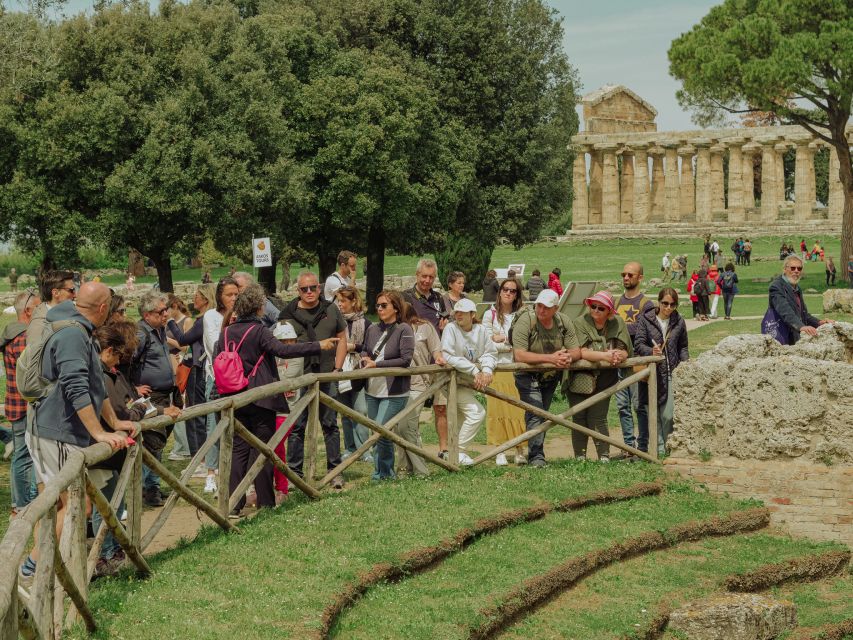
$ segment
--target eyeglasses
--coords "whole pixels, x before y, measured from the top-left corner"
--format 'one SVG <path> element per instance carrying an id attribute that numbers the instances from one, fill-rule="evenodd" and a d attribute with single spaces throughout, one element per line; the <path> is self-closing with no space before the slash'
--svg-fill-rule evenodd
<path id="1" fill-rule="evenodd" d="M 34 290 L 29 288 L 25 290 L 28 295 L 25 302 L 24 309 L 26 309 L 29 305 L 30 300 L 34 297 L 37 296 L 37 292 Z"/>
<path id="2" fill-rule="evenodd" d="M 66 288 L 57 288 L 57 290 L 61 291 L 65 291 L 73 295 L 77 294 L 76 293 L 76 288 L 74 287 L 70 287 Z"/>
<path id="3" fill-rule="evenodd" d="M 510 293 L 516 294 L 518 293 L 518 289 L 514 288 L 508 288 L 504 287 L 500 289 L 502 290 L 500 291 Z"/>
<path id="4" fill-rule="evenodd" d="M 674 302 L 660 301 L 660 305 L 664 307 L 670 308 L 674 308 L 678 306 L 678 303 Z"/>
<path id="5" fill-rule="evenodd" d="M 168 313 L 168 308 L 164 307 L 165 308 L 152 310 L 151 313 L 159 315 L 164 315 Z"/>
<path id="6" fill-rule="evenodd" d="M 320 288 L 318 284 L 316 285 L 311 285 L 307 286 L 299 287 L 298 288 L 301 293 L 307 293 L 311 292 L 316 291 Z"/>
<path id="7" fill-rule="evenodd" d="M 383 310 L 393 305 L 390 304 L 392 303 L 377 303 L 376 308 L 380 310 Z"/>
<path id="8" fill-rule="evenodd" d="M 603 312 L 607 312 L 610 310 L 606 307 L 597 305 L 589 305 L 589 307 L 591 311 Z"/>
<path id="9" fill-rule="evenodd" d="M 120 308 L 122 309 L 116 309 L 115 312 L 121 315 L 125 315 L 127 310 L 124 308 Z"/>
<path id="10" fill-rule="evenodd" d="M 620 274 L 622 278 L 626 278 L 631 277 L 629 278 L 639 277 L 639 274 L 630 273 L 626 272 L 624 272 Z"/>
<path id="11" fill-rule="evenodd" d="M 785 268 L 793 271 L 800 272 L 803 270 L 803 266 L 792 266 L 790 265 Z"/>

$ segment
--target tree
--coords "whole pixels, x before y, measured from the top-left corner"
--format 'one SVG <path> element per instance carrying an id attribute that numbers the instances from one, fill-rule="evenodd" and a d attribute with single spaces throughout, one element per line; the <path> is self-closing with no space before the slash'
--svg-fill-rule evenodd
<path id="1" fill-rule="evenodd" d="M 841 243 L 843 256 L 853 256 L 853 168 L 846 128 L 850 118 L 853 95 L 853 6 L 847 0 L 728 0 L 712 9 L 693 29 L 673 41 L 669 53 L 671 74 L 683 83 L 677 97 L 682 104 L 733 112 L 762 111 L 775 113 L 783 122 L 797 124 L 833 146 L 840 160 L 839 178 L 843 186 L 844 200 Z"/>

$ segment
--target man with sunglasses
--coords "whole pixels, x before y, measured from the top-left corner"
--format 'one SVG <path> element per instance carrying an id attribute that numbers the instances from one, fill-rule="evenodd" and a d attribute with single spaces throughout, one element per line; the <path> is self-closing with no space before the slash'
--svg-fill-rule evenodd
<path id="1" fill-rule="evenodd" d="M 794 345 L 803 334 L 814 336 L 817 332 L 817 327 L 832 322 L 832 320 L 816 318 L 808 312 L 799 283 L 803 274 L 803 261 L 798 255 L 789 255 L 783 262 L 783 273 L 772 281 L 769 288 L 769 305 L 775 311 L 779 318 L 788 328 L 788 344 Z"/>
<path id="2" fill-rule="evenodd" d="M 77 297 L 73 277 L 73 272 L 69 270 L 52 270 L 44 273 L 41 278 L 39 288 L 42 302 L 33 311 L 30 323 L 27 330 L 28 342 L 34 344 L 41 341 L 41 337 L 46 321 L 46 317 L 49 309 L 67 300 L 73 300 Z"/>
<path id="3" fill-rule="evenodd" d="M 279 316 L 279 322 L 289 322 L 297 333 L 297 343 L 313 342 L 331 338 L 338 338 L 337 349 L 322 352 L 319 356 L 305 357 L 304 362 L 305 373 L 328 373 L 334 371 L 341 371 L 347 355 L 346 321 L 337 306 L 332 301 L 320 299 L 321 290 L 317 275 L 309 272 L 301 274 L 297 280 L 298 298 L 287 304 Z M 324 405 L 320 407 L 320 420 L 324 436 L 328 471 L 334 468 L 341 462 L 340 447 L 340 434 L 337 422 L 337 413 Z M 287 461 L 289 467 L 301 477 L 303 473 L 305 431 L 307 423 L 307 412 L 303 412 L 288 438 Z M 320 386 L 321 391 L 331 396 L 336 396 L 336 384 L 323 382 Z M 343 478 L 338 476 L 332 480 L 332 487 L 338 489 L 343 488 Z"/>
<path id="4" fill-rule="evenodd" d="M 625 264 L 621 273 L 624 291 L 618 301 L 616 311 L 623 319 L 633 343 L 636 335 L 637 323 L 643 314 L 655 304 L 640 290 L 644 275 L 643 267 L 639 262 L 633 261 Z M 642 434 L 648 434 L 648 411 L 646 406 L 639 402 L 639 385 L 636 383 L 614 394 L 625 444 L 647 452 L 648 445 Z M 619 369 L 619 380 L 631 373 L 625 369 Z M 635 410 L 637 415 L 637 435 L 635 438 L 635 429 L 634 414 Z"/>
<path id="5" fill-rule="evenodd" d="M 17 320 L 5 327 L 0 345 L 3 355 L 6 375 L 5 415 L 11 424 L 13 446 L 11 468 L 11 476 L 12 502 L 15 509 L 19 510 L 26 506 L 37 495 L 32 460 L 25 442 L 27 404 L 18 391 L 16 381 L 16 364 L 27 343 L 27 328 L 31 320 L 34 309 L 40 304 L 41 300 L 37 292 L 33 290 L 19 292 L 15 299 L 14 304 Z"/>

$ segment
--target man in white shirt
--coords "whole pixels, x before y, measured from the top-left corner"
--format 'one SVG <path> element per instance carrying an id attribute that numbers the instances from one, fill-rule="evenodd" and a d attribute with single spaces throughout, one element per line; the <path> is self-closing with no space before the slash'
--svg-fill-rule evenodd
<path id="1" fill-rule="evenodd" d="M 337 257 L 338 270 L 330 275 L 325 281 L 323 295 L 324 299 L 328 301 L 333 301 L 335 292 L 339 289 L 348 286 L 355 286 L 357 263 L 357 255 L 350 251 L 344 250 L 339 253 Z"/>

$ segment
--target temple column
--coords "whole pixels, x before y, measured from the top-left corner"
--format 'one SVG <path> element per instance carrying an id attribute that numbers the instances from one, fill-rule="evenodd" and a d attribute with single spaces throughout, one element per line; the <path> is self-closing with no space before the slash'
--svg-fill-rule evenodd
<path id="1" fill-rule="evenodd" d="M 586 145 L 579 145 L 576 149 L 576 153 L 573 165 L 573 190 L 572 223 L 573 228 L 589 225 L 589 200 L 587 184 L 586 153 L 588 148 Z"/>
<path id="2" fill-rule="evenodd" d="M 589 220 L 591 225 L 600 225 L 602 221 L 602 153 L 596 149 L 590 151 L 591 162 L 589 173 Z"/>
<path id="3" fill-rule="evenodd" d="M 651 212 L 650 219 L 656 223 L 664 219 L 665 205 L 665 179 L 663 161 L 664 149 L 657 145 L 649 149 L 649 153 L 652 157 L 651 202 Z"/>
<path id="4" fill-rule="evenodd" d="M 619 184 L 615 150 L 618 146 L 614 143 L 602 143 L 594 146 L 602 152 L 602 206 L 601 225 L 614 225 L 619 223 Z"/>
<path id="5" fill-rule="evenodd" d="M 743 222 L 745 218 L 745 212 L 743 198 L 743 179 L 742 170 L 743 164 L 742 147 L 745 141 L 743 138 L 736 138 L 727 141 L 729 152 L 728 195 L 728 222 Z"/>
<path id="6" fill-rule="evenodd" d="M 648 167 L 647 144 L 633 144 L 633 149 L 635 157 L 634 168 L 633 203 L 633 213 L 632 217 L 635 224 L 644 224 L 648 222 L 650 213 L 650 189 Z"/>
<path id="7" fill-rule="evenodd" d="M 761 178 L 761 221 L 767 223 L 773 223 L 777 221 L 778 207 L 776 183 L 777 182 L 776 153 L 774 148 L 777 138 L 765 138 L 760 141 L 762 145 Z"/>
<path id="8" fill-rule="evenodd" d="M 785 142 L 779 142 L 774 147 L 776 154 L 776 184 L 777 202 L 780 209 L 786 206 L 787 202 L 784 165 L 784 157 L 787 152 L 789 145 Z"/>
<path id="9" fill-rule="evenodd" d="M 665 222 L 676 222 L 680 219 L 679 210 L 679 178 L 678 165 L 677 144 L 673 142 L 665 145 Z"/>
<path id="10" fill-rule="evenodd" d="M 809 145 L 812 136 L 805 136 L 795 140 L 796 144 L 794 194 L 795 194 L 794 217 L 795 222 L 803 222 L 811 218 L 816 196 L 814 188 L 814 151 Z"/>
<path id="11" fill-rule="evenodd" d="M 620 192 L 621 196 L 620 221 L 621 224 L 631 224 L 633 221 L 633 210 L 634 206 L 633 201 L 634 177 L 634 157 L 632 148 L 624 148 L 621 154 L 622 160 L 622 168 L 620 186 Z"/>
<path id="12" fill-rule="evenodd" d="M 711 212 L 725 211 L 725 191 L 723 161 L 723 155 L 725 151 L 725 147 L 719 144 L 714 144 L 710 149 L 711 195 Z"/>
<path id="13" fill-rule="evenodd" d="M 828 184 L 829 195 L 828 196 L 828 216 L 829 220 L 834 220 L 841 221 L 843 213 L 843 189 L 840 177 L 840 160 L 835 146 L 829 146 L 829 161 Z"/>
<path id="14" fill-rule="evenodd" d="M 693 157 L 696 151 L 693 146 L 688 145 L 677 148 L 677 153 L 681 160 L 679 195 L 680 209 L 680 219 L 683 220 L 695 216 L 695 193 L 693 163 Z"/>
<path id="15" fill-rule="evenodd" d="M 742 147 L 742 165 L 743 205 L 745 210 L 754 209 L 755 205 L 754 176 L 754 156 L 762 148 L 756 142 L 750 142 Z"/>
<path id="16" fill-rule="evenodd" d="M 711 180 L 710 157 L 710 148 L 711 140 L 707 139 L 692 140 L 693 145 L 697 147 L 697 156 L 695 185 L 696 199 L 696 218 L 697 222 L 711 222 Z"/>

